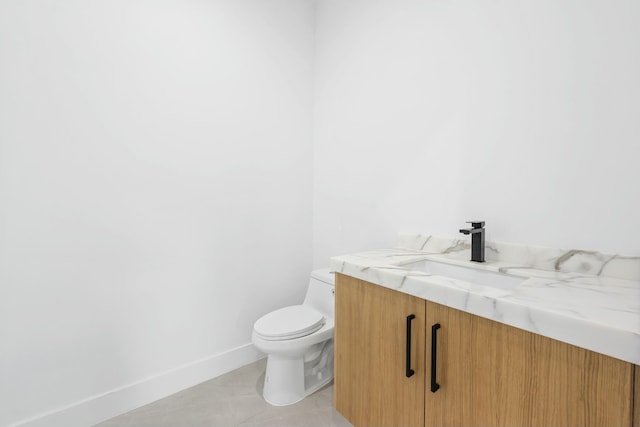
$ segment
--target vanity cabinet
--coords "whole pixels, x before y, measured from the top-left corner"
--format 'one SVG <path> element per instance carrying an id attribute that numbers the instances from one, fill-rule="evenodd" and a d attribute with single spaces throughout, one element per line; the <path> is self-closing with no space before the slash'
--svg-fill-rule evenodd
<path id="1" fill-rule="evenodd" d="M 516 328 L 343 275 L 336 276 L 335 350 L 335 407 L 355 426 L 571 426 L 632 426 L 633 402 L 633 383 L 638 381 L 635 365 Z M 412 319 L 410 364 L 414 374 L 407 378 L 407 316 L 412 314 L 416 317 Z M 435 366 L 431 355 L 436 343 Z"/>

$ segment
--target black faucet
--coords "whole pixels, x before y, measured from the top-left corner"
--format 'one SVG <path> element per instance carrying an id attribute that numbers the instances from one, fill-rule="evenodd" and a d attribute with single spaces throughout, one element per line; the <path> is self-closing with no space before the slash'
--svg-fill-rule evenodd
<path id="1" fill-rule="evenodd" d="M 484 252 L 485 248 L 485 231 L 484 227 L 485 223 L 484 221 L 466 221 L 472 225 L 472 228 L 464 229 L 460 229 L 459 231 L 464 234 L 467 235 L 471 234 L 472 238 L 471 247 L 471 261 L 478 262 L 485 262 Z"/>

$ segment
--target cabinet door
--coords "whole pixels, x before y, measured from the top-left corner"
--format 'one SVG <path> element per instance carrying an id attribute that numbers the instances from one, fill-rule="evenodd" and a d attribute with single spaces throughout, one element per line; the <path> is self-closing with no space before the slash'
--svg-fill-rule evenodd
<path id="1" fill-rule="evenodd" d="M 336 409 L 355 426 L 424 426 L 424 391 L 425 301 L 421 299 L 343 275 L 336 276 L 335 321 L 335 379 L 334 392 Z M 416 372 L 407 378 L 407 318 L 410 314 L 416 316 L 411 321 L 411 338 L 410 367 Z"/>
<path id="2" fill-rule="evenodd" d="M 631 426 L 633 365 L 622 361 L 509 326 L 433 303 L 427 302 L 427 365 L 431 368 L 432 335 L 431 326 L 438 323 L 442 326 L 437 331 L 436 381 L 441 386 L 434 394 L 430 390 L 430 368 L 427 374 L 425 417 L 427 426 Z"/>
<path id="3" fill-rule="evenodd" d="M 633 406 L 634 410 L 633 423 L 632 422 L 633 427 L 640 427 L 640 365 L 634 365 L 635 376 L 634 397 L 634 402 Z"/>

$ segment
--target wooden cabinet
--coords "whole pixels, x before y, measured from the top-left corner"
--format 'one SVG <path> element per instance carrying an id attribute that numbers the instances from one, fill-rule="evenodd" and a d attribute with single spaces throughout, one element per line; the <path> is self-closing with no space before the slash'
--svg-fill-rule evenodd
<path id="1" fill-rule="evenodd" d="M 633 365 L 626 362 L 437 304 L 426 302 L 427 331 L 429 335 L 427 363 L 431 365 L 431 324 L 440 324 L 437 334 L 436 378 L 440 388 L 433 394 L 429 389 L 426 394 L 425 415 L 425 426 L 631 426 Z M 427 382 L 431 380 L 429 371 Z"/>
<path id="2" fill-rule="evenodd" d="M 640 427 L 640 366 L 636 365 L 635 368 L 635 375 L 634 398 L 634 410 L 633 427 Z"/>
<path id="3" fill-rule="evenodd" d="M 336 285 L 335 341 L 335 407 L 355 426 L 625 426 L 638 425 L 639 408 L 634 408 L 633 384 L 639 382 L 640 369 L 631 364 L 519 329 L 346 276 L 337 274 Z M 411 377 L 406 377 L 406 317 L 412 314 L 416 317 L 412 320 L 411 367 L 415 372 Z M 432 327 L 435 323 L 440 325 L 436 332 L 437 352 L 434 381 L 440 386 L 436 392 L 431 392 L 432 368 Z M 635 395 L 636 407 L 640 392 L 639 388 Z"/>
<path id="4" fill-rule="evenodd" d="M 424 395 L 425 301 L 420 299 L 343 275 L 336 276 L 335 346 L 335 375 L 334 392 L 336 409 L 356 426 L 424 426 Z M 406 377 L 407 319 L 410 315 L 416 316 L 411 321 L 411 368 L 416 372 L 410 377 Z"/>

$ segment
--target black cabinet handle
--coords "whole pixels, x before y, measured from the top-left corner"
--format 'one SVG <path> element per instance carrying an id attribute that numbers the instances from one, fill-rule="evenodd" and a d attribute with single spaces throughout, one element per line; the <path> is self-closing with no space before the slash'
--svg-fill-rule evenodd
<path id="1" fill-rule="evenodd" d="M 412 321 L 416 315 L 412 314 L 406 317 L 406 377 L 408 378 L 414 375 L 415 371 L 411 367 L 411 327 Z"/>
<path id="2" fill-rule="evenodd" d="M 431 392 L 435 393 L 441 386 L 437 383 L 436 377 L 437 371 L 436 359 L 437 355 L 437 331 L 442 326 L 438 323 L 432 326 L 432 337 L 431 360 Z"/>

